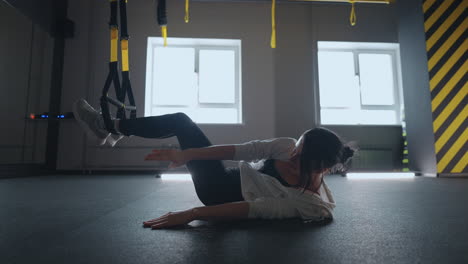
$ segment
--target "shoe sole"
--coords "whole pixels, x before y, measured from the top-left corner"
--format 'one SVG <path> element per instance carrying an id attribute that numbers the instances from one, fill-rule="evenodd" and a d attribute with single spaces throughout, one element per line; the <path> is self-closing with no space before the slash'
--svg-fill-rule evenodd
<path id="1" fill-rule="evenodd" d="M 124 137 L 117 139 L 116 139 L 112 137 L 112 134 L 110 135 L 106 138 L 106 144 L 112 147 L 114 147 L 117 143 L 119 141 Z"/>
<path id="2" fill-rule="evenodd" d="M 82 129 L 84 129 L 88 137 L 91 137 L 96 139 L 96 143 L 101 146 L 104 145 L 107 139 L 110 135 L 109 133 L 106 138 L 102 139 L 101 139 L 95 135 L 95 133 L 89 128 L 88 124 L 81 119 L 79 114 L 78 113 L 78 103 L 74 103 L 72 108 L 75 119 L 79 124 Z"/>

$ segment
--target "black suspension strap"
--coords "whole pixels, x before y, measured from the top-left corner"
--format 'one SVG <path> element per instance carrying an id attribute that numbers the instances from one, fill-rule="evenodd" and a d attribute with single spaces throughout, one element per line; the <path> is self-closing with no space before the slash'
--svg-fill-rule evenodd
<path id="1" fill-rule="evenodd" d="M 125 111 L 127 108 L 130 112 L 130 118 L 136 118 L 136 110 L 134 98 L 130 80 L 129 73 L 129 38 L 127 26 L 127 14 L 126 10 L 127 0 L 120 0 L 120 19 L 122 28 L 120 42 L 121 40 L 122 72 L 122 91 L 121 95 L 119 99 L 121 102 L 125 102 L 125 97 L 127 94 L 131 108 L 127 107 L 124 104 L 123 107 L 118 109 L 122 112 L 122 116 L 125 117 Z"/>
<path id="2" fill-rule="evenodd" d="M 103 117 L 106 127 L 109 132 L 117 134 L 117 133 L 113 125 L 109 107 L 109 103 L 117 107 L 117 112 L 116 117 L 120 119 L 126 119 L 126 115 L 125 110 L 130 111 L 130 118 L 136 118 L 136 108 L 129 76 L 128 41 L 129 37 L 127 27 L 126 0 L 110 0 L 111 13 L 110 22 L 110 35 L 111 45 L 109 68 L 109 72 L 101 96 L 100 101 Z M 118 70 L 118 51 L 119 29 L 117 19 L 117 11 L 120 6 L 120 19 L 122 30 L 120 37 L 122 64 L 122 85 L 120 85 Z M 112 98 L 108 94 L 110 87 L 113 84 L 117 99 Z M 125 105 L 125 98 L 128 93 L 129 105 Z"/>
<path id="3" fill-rule="evenodd" d="M 167 21 L 166 6 L 166 0 L 158 0 L 157 11 L 157 18 L 159 26 L 163 26 L 167 25 Z"/>

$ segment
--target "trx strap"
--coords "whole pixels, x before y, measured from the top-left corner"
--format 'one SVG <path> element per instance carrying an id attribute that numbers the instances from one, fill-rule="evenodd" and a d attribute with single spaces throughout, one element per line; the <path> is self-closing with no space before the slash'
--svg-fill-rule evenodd
<path id="1" fill-rule="evenodd" d="M 127 119 L 125 111 L 130 111 L 130 118 L 136 118 L 136 108 L 133 94 L 129 77 L 129 68 L 128 41 L 129 37 L 127 27 L 127 19 L 126 8 L 127 0 L 110 0 L 111 13 L 110 22 L 110 39 L 111 43 L 110 53 L 109 72 L 101 95 L 100 102 L 103 117 L 107 130 L 112 133 L 118 134 L 113 125 L 109 107 L 109 103 L 117 107 L 117 112 L 116 117 L 120 119 Z M 118 69 L 118 49 L 119 27 L 117 21 L 117 15 L 118 7 L 120 10 L 120 20 L 122 28 L 120 39 L 122 63 L 122 86 L 120 83 Z M 111 84 L 113 84 L 117 99 L 112 98 L 108 94 Z M 125 105 L 125 100 L 128 93 L 129 105 Z"/>
<path id="2" fill-rule="evenodd" d="M 276 48 L 276 21 L 275 23 L 276 17 L 276 0 L 272 0 L 271 17 L 272 21 L 272 28 L 271 39 L 270 44 L 271 48 Z"/>
<path id="3" fill-rule="evenodd" d="M 356 19 L 355 6 L 355 0 L 349 0 L 349 4 L 350 2 L 352 6 L 351 8 L 350 19 L 350 23 L 353 27 L 354 26 L 356 25 L 356 21 L 357 17 Z"/>
<path id="4" fill-rule="evenodd" d="M 158 0 L 157 11 L 157 17 L 158 23 L 161 28 L 162 34 L 163 39 L 164 37 L 164 46 L 167 46 L 167 25 L 166 6 L 166 0 Z"/>
<path id="5" fill-rule="evenodd" d="M 189 23 L 189 0 L 185 0 L 185 18 L 184 16 L 185 23 Z"/>

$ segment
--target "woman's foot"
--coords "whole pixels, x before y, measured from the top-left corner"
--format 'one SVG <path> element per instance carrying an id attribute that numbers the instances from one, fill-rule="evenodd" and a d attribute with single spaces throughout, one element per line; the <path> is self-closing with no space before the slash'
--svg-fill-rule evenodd
<path id="1" fill-rule="evenodd" d="M 83 129 L 89 134 L 93 135 L 98 138 L 97 145 L 103 145 L 106 141 L 110 134 L 105 128 L 104 121 L 100 113 L 91 106 L 84 99 L 80 99 L 74 103 L 73 107 L 73 111 L 75 118 Z"/>
<path id="2" fill-rule="evenodd" d="M 106 144 L 112 147 L 114 147 L 116 143 L 124 137 L 124 135 L 122 135 L 110 134 L 106 139 Z"/>

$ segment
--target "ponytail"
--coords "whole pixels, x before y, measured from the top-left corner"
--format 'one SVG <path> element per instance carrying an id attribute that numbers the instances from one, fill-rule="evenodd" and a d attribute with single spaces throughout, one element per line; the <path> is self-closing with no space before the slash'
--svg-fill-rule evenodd
<path id="1" fill-rule="evenodd" d="M 345 164 L 351 159 L 354 155 L 355 150 L 351 148 L 348 146 L 344 146 L 344 147 L 341 154 L 340 159 L 340 163 Z"/>

